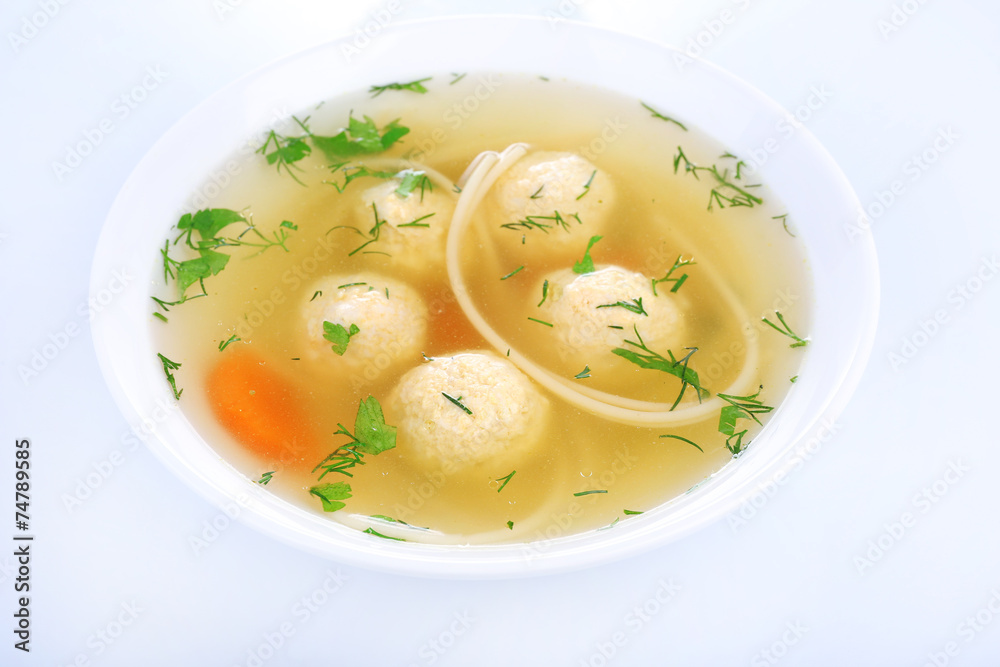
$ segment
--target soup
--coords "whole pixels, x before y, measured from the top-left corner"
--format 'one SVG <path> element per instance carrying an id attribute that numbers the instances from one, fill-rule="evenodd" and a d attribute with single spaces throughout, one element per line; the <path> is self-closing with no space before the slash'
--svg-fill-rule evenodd
<path id="1" fill-rule="evenodd" d="M 530 542 L 607 527 L 668 502 L 739 458 L 793 385 L 808 342 L 809 278 L 804 251 L 781 204 L 738 158 L 697 132 L 696 119 L 673 119 L 668 110 L 572 82 L 525 75 L 468 73 L 382 85 L 326 101 L 252 138 L 192 197 L 163 247 L 163 271 L 156 276 L 154 323 L 163 370 L 185 413 L 220 454 L 254 483 L 308 510 L 380 538 L 447 544 Z"/>

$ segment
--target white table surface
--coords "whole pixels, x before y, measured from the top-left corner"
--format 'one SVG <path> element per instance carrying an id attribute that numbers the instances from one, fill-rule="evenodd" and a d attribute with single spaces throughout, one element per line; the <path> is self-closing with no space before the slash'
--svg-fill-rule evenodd
<path id="1" fill-rule="evenodd" d="M 135 447 L 99 373 L 87 328 L 86 301 L 91 258 L 104 217 L 125 178 L 154 141 L 179 118 L 222 85 L 274 59 L 360 28 L 388 3 L 245 0 L 179 0 L 159 4 L 107 0 L 9 0 L 0 11 L 1 128 L 0 264 L 2 328 L 0 494 L 7 518 L 0 540 L 12 545 L 14 440 L 29 437 L 33 450 L 31 653 L 14 650 L 14 546 L 0 548 L 0 665 L 772 665 L 996 665 L 1000 659 L 1000 501 L 996 384 L 1000 300 L 997 166 L 1000 162 L 1000 5 L 994 0 L 903 0 L 658 2 L 595 0 L 481 2 L 400 0 L 395 20 L 495 11 L 567 16 L 681 46 L 715 25 L 702 56 L 739 75 L 791 110 L 820 88 L 828 98 L 806 123 L 841 166 L 866 206 L 899 182 L 894 200 L 873 222 L 882 279 L 879 331 L 868 369 L 832 440 L 738 521 L 726 519 L 675 543 L 626 561 L 563 575 L 513 581 L 459 582 L 415 579 L 348 567 L 297 551 L 224 517 L 140 446 Z M 106 117 L 114 128 L 78 167 L 60 179 L 52 166 Z M 162 74 L 145 99 L 124 113 L 114 102 L 144 80 L 149 68 Z M 61 348 L 36 376 L 22 378 L 34 355 L 51 343 Z M 106 470 L 84 501 L 68 509 L 66 501 L 100 469 Z M 225 528 L 197 553 L 191 543 L 214 520 Z M 912 159 L 927 151 L 936 159 L 921 170 Z M 731 21 L 718 30 L 722 10 Z"/>

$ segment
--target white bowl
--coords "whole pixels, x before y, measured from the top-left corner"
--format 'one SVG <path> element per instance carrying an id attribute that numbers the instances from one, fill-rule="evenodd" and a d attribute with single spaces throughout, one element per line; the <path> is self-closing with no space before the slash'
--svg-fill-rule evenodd
<path id="1" fill-rule="evenodd" d="M 796 385 L 745 454 L 687 494 L 610 529 L 522 545 L 438 546 L 383 541 L 296 507 L 254 484 L 219 457 L 180 411 L 163 408 L 174 404 L 153 344 L 149 281 L 132 281 L 91 323 L 99 364 L 118 404 L 132 424 L 147 423 L 147 446 L 185 481 L 220 507 L 238 506 L 240 518 L 255 528 L 307 550 L 349 564 L 401 573 L 457 578 L 505 577 L 570 570 L 622 558 L 681 537 L 723 516 L 776 475 L 795 463 L 802 447 L 821 438 L 857 384 L 871 347 L 877 318 L 878 280 L 873 241 L 855 226 L 861 206 L 842 173 L 819 143 L 803 128 L 788 137 L 775 129 L 788 114 L 753 88 L 713 66 L 697 61 L 677 67 L 677 51 L 655 43 L 584 25 L 519 17 L 469 17 L 391 25 L 377 34 L 359 52 L 355 37 L 336 41 L 276 62 L 224 88 L 178 122 L 150 151 L 128 179 L 111 210 L 97 248 L 91 280 L 91 296 L 99 297 L 116 270 L 140 277 L 152 277 L 160 246 L 182 205 L 203 182 L 209 169 L 192 169 L 190 165 L 219 165 L 248 137 L 265 127 L 279 110 L 293 113 L 342 92 L 362 89 L 374 83 L 415 80 L 431 73 L 490 71 L 535 73 L 593 84 L 637 98 L 684 119 L 697 119 L 698 127 L 738 155 L 750 156 L 772 146 L 758 174 L 785 204 L 806 247 L 815 286 L 811 342 Z"/>

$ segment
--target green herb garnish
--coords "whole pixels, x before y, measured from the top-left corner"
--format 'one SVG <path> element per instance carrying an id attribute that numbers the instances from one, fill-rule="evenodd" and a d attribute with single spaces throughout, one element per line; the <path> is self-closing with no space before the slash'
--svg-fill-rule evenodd
<path id="1" fill-rule="evenodd" d="M 353 323 L 347 328 L 340 324 L 336 324 L 328 321 L 323 321 L 323 327 L 324 331 L 323 338 L 332 343 L 332 349 L 337 355 L 342 356 L 346 352 L 349 342 L 352 337 L 360 332 L 359 327 Z"/>
<path id="2" fill-rule="evenodd" d="M 263 155 L 269 165 L 276 165 L 276 169 L 280 173 L 282 169 L 298 183 L 305 186 L 294 171 L 303 171 L 296 163 L 310 155 L 312 151 L 311 147 L 305 142 L 305 137 L 309 135 L 308 127 L 304 124 L 308 121 L 308 116 L 303 122 L 294 116 L 293 120 L 306 132 L 306 136 L 294 137 L 288 137 L 271 130 L 263 143 L 255 152 Z"/>
<path id="3" fill-rule="evenodd" d="M 794 342 L 789 345 L 790 348 L 804 347 L 810 342 L 808 338 L 803 339 L 793 332 L 785 321 L 783 316 L 779 311 L 775 311 L 775 314 L 782 326 L 778 326 L 766 318 L 762 318 L 762 321 L 780 333 L 792 339 Z"/>
<path id="4" fill-rule="evenodd" d="M 469 408 L 462 403 L 462 397 L 460 396 L 456 398 L 444 392 L 441 393 L 447 400 L 463 410 L 465 412 L 470 415 L 474 414 Z"/>
<path id="5" fill-rule="evenodd" d="M 666 435 L 660 435 L 659 438 L 670 438 L 679 440 L 689 444 L 693 446 L 704 453 L 704 450 L 697 444 L 691 440 L 688 439 L 681 436 L 668 434 Z"/>
<path id="6" fill-rule="evenodd" d="M 466 76 L 466 73 L 451 73 L 454 78 L 449 83 L 449 85 L 453 85 L 460 81 L 460 80 Z"/>
<path id="7" fill-rule="evenodd" d="M 175 378 L 172 371 L 179 369 L 182 364 L 171 360 L 158 352 L 157 355 L 161 362 L 165 375 L 173 393 L 175 400 L 180 398 L 181 394 L 183 393 L 183 389 L 177 390 Z"/>
<path id="8" fill-rule="evenodd" d="M 501 225 L 502 228 L 513 229 L 524 229 L 528 230 L 537 229 L 547 234 L 549 229 L 553 229 L 557 226 L 568 232 L 571 228 L 567 219 L 558 211 L 554 211 L 553 216 L 528 216 L 523 220 L 512 223 L 508 223 Z M 567 216 L 574 219 L 578 224 L 582 224 L 578 214 L 574 213 Z"/>
<path id="9" fill-rule="evenodd" d="M 623 513 L 626 515 L 640 515 L 644 513 L 643 511 L 636 511 L 627 509 L 623 509 Z"/>
<path id="10" fill-rule="evenodd" d="M 772 216 L 772 220 L 781 220 L 784 229 L 788 235 L 794 238 L 796 235 L 792 233 L 789 229 L 787 225 L 787 220 L 788 214 L 787 213 L 780 215 L 776 216 Z"/>
<path id="11" fill-rule="evenodd" d="M 385 539 L 404 542 L 407 540 L 397 537 L 393 537 L 382 534 L 376 531 L 373 528 L 369 527 L 362 532 L 369 534 Z"/>
<path id="12" fill-rule="evenodd" d="M 548 289 L 549 285 L 549 282 L 546 278 L 543 283 L 542 290 L 542 297 L 541 301 L 537 305 L 538 308 L 544 303 L 547 298 Z"/>
<path id="13" fill-rule="evenodd" d="M 372 97 L 376 97 L 389 90 L 402 90 L 423 94 L 428 92 L 427 88 L 421 84 L 432 79 L 432 76 L 421 79 L 405 83 L 393 83 L 382 85 L 374 85 L 370 87 L 368 92 L 372 93 Z"/>
<path id="14" fill-rule="evenodd" d="M 591 273 L 595 270 L 593 261 L 590 255 L 590 251 L 595 244 L 603 238 L 602 236 L 596 235 L 591 237 L 589 241 L 583 257 L 580 261 L 574 263 L 573 270 L 574 273 L 581 274 Z"/>
<path id="15" fill-rule="evenodd" d="M 596 306 L 597 309 L 606 308 L 620 307 L 636 314 L 648 316 L 648 314 L 643 307 L 642 302 L 642 297 L 631 300 L 633 301 L 629 302 L 619 300 L 618 302 L 610 304 L 604 304 Z"/>
<path id="16" fill-rule="evenodd" d="M 262 485 L 266 485 L 272 478 L 276 471 L 267 471 L 261 475 L 260 479 L 256 480 L 256 483 Z"/>
<path id="17" fill-rule="evenodd" d="M 497 489 L 498 494 L 507 485 L 516 472 L 516 470 L 512 470 L 510 473 L 503 477 L 493 480 L 498 482 L 502 482 Z"/>
<path id="18" fill-rule="evenodd" d="M 667 122 L 674 123 L 683 130 L 687 132 L 687 128 L 683 124 L 676 120 L 672 118 L 666 116 L 662 114 L 654 109 L 649 105 L 643 102 L 640 102 L 641 106 L 651 112 L 652 117 L 660 119 Z"/>
<path id="19" fill-rule="evenodd" d="M 609 491 L 601 489 L 597 490 L 590 490 L 574 493 L 573 495 L 577 497 L 589 495 L 594 494 L 605 494 Z"/>
<path id="20" fill-rule="evenodd" d="M 721 393 L 717 396 L 730 404 L 721 409 L 718 431 L 727 436 L 726 447 L 735 455 L 746 449 L 742 441 L 749 430 L 736 431 L 736 422 L 740 419 L 751 419 L 758 424 L 762 424 L 756 415 L 770 413 L 775 408 L 765 405 L 757 398 L 762 390 L 762 385 L 755 394 L 747 396 L 734 396 Z"/>
<path id="21" fill-rule="evenodd" d="M 398 228 L 409 227 L 414 227 L 429 228 L 431 224 L 422 222 L 422 221 L 434 216 L 436 212 L 431 212 L 415 219 L 407 223 L 403 223 L 395 226 Z"/>
<path id="22" fill-rule="evenodd" d="M 509 519 L 506 523 L 507 526 L 509 530 L 513 530 L 514 524 L 514 522 L 510 520 Z"/>
<path id="23" fill-rule="evenodd" d="M 408 169 L 400 172 L 395 175 L 402 178 L 400 184 L 394 192 L 401 198 L 405 198 L 412 194 L 414 190 L 419 189 L 420 193 L 420 200 L 422 202 L 425 190 L 432 191 L 433 187 L 432 183 L 424 171 L 417 171 Z"/>
<path id="24" fill-rule="evenodd" d="M 322 296 L 323 292 L 320 290 L 316 290 L 318 291 L 315 291 L 310 300 L 310 302 L 311 302 L 317 298 L 317 297 Z"/>
<path id="25" fill-rule="evenodd" d="M 584 197 L 588 193 L 594 178 L 596 175 L 597 171 L 595 168 L 587 181 L 583 186 L 583 192 L 575 198 L 579 200 Z"/>
<path id="26" fill-rule="evenodd" d="M 334 483 L 327 483 L 310 487 L 309 493 L 317 497 L 321 500 L 323 511 L 328 512 L 338 511 L 347 505 L 342 501 L 352 497 L 351 488 L 349 484 L 345 482 L 336 482 Z"/>
<path id="27" fill-rule="evenodd" d="M 678 255 L 677 259 L 666 273 L 664 277 L 660 279 L 652 279 L 652 289 L 654 296 L 658 296 L 656 290 L 657 283 L 668 282 L 674 283 L 671 289 L 671 293 L 676 293 L 688 278 L 687 272 L 676 278 L 672 277 L 674 271 L 685 266 L 692 265 L 696 263 L 693 258 L 685 260 L 682 255 Z"/>
<path id="28" fill-rule="evenodd" d="M 555 326 L 552 323 L 538 319 L 530 317 L 527 318 L 527 319 L 534 322 L 544 325 L 551 328 Z"/>
<path id="29" fill-rule="evenodd" d="M 516 269 L 505 275 L 500 278 L 501 281 L 505 280 L 513 276 L 523 270 L 525 268 L 522 264 L 522 266 L 520 266 Z"/>
<path id="30" fill-rule="evenodd" d="M 358 465 L 364 465 L 363 456 L 367 454 L 376 455 L 396 446 L 396 427 L 385 424 L 382 408 L 378 401 L 370 395 L 367 399 L 360 401 L 354 425 L 354 432 L 349 431 L 343 424 L 338 423 L 338 431 L 333 435 L 346 435 L 351 441 L 330 454 L 313 469 L 314 473 L 321 468 L 325 469 L 318 479 L 322 480 L 325 475 L 331 472 L 337 472 L 350 477 L 354 476 L 347 470 Z"/>
<path id="31" fill-rule="evenodd" d="M 309 135 L 314 146 L 320 149 L 332 160 L 348 158 L 361 154 L 374 154 L 383 152 L 391 147 L 409 132 L 409 128 L 399 125 L 398 118 L 379 129 L 374 120 L 367 116 L 361 121 L 350 115 L 348 123 L 348 127 L 336 135 L 330 136 Z"/>
<path id="32" fill-rule="evenodd" d="M 591 377 L 591 371 L 589 365 L 585 365 L 585 368 L 581 372 L 574 376 L 576 380 L 577 379 L 585 379 Z"/>
<path id="33" fill-rule="evenodd" d="M 225 341 L 220 342 L 218 348 L 221 353 L 227 347 L 234 342 L 243 340 L 235 334 L 233 334 Z"/>
<path id="34" fill-rule="evenodd" d="M 735 173 L 731 176 L 728 167 L 720 171 L 716 164 L 709 167 L 701 167 L 690 161 L 684 153 L 682 148 L 678 145 L 678 152 L 673 161 L 675 175 L 681 164 L 684 164 L 685 173 L 689 173 L 699 180 L 698 172 L 707 172 L 713 177 L 717 185 L 710 192 L 708 210 L 711 211 L 715 205 L 720 208 L 740 206 L 752 207 L 763 203 L 762 199 L 748 192 L 747 188 L 759 187 L 757 184 L 745 184 L 741 187 L 734 182 L 742 180 L 741 169 L 746 164 L 738 160 L 735 166 Z M 733 155 L 727 153 L 721 157 L 735 159 Z"/>
<path id="35" fill-rule="evenodd" d="M 624 344 L 640 349 L 644 354 L 625 348 L 614 348 L 611 352 L 643 368 L 662 371 L 675 376 L 681 380 L 681 389 L 670 410 L 674 410 L 680 402 L 688 386 L 693 387 L 697 394 L 699 402 L 710 393 L 701 387 L 698 375 L 694 370 L 689 368 L 689 361 L 698 348 L 684 348 L 690 351 L 682 359 L 677 359 L 671 351 L 667 351 L 668 357 L 664 357 L 646 346 L 636 327 L 632 327 L 639 342 L 625 340 Z"/>

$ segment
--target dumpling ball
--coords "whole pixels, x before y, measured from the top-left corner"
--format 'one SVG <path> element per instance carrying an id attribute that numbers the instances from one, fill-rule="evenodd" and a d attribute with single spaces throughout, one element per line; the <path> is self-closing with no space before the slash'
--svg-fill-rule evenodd
<path id="1" fill-rule="evenodd" d="M 589 273 L 578 274 L 567 268 L 551 273 L 545 278 L 549 283 L 546 300 L 537 308 L 532 305 L 537 317 L 553 324 L 552 331 L 557 338 L 557 351 L 563 360 L 584 363 L 591 366 L 614 363 L 617 358 L 610 352 L 617 347 L 623 347 L 626 339 L 635 341 L 635 328 L 650 348 L 665 355 L 667 349 L 678 350 L 683 344 L 685 328 L 682 309 L 675 295 L 660 291 L 654 296 L 650 277 L 616 266 L 608 266 Z"/>
<path id="2" fill-rule="evenodd" d="M 456 194 L 439 185 L 432 185 L 429 178 L 418 171 L 407 170 L 362 191 L 356 213 L 360 229 L 369 234 L 378 233 L 378 239 L 364 250 L 388 254 L 393 266 L 415 274 L 425 274 L 444 267 L 447 232 L 455 210 Z M 377 232 L 371 232 L 377 220 L 386 222 L 379 225 Z M 408 185 L 401 190 L 401 186 L 408 181 Z"/>
<path id="3" fill-rule="evenodd" d="M 520 246 L 520 252 L 528 256 L 542 255 L 554 259 L 563 259 L 577 253 L 582 243 L 605 228 L 615 197 L 615 188 L 609 176 L 581 155 L 565 152 L 540 151 L 524 156 L 499 177 L 490 192 L 490 196 L 483 205 L 492 208 L 494 236 L 510 247 Z"/>
<path id="4" fill-rule="evenodd" d="M 419 358 L 427 337 L 428 310 L 421 296 L 405 283 L 372 273 L 359 273 L 324 277 L 307 290 L 301 308 L 302 328 L 305 350 L 302 356 L 339 370 L 355 373 L 368 380 L 374 380 L 383 371 L 393 366 Z"/>
<path id="5" fill-rule="evenodd" d="M 504 461 L 525 454 L 538 444 L 547 422 L 548 402 L 525 375 L 506 359 L 489 352 L 468 352 L 449 357 L 435 358 L 408 371 L 400 380 L 390 398 L 390 409 L 398 427 L 399 446 L 413 453 L 418 459 L 437 465 L 448 463 L 463 466 L 499 459 Z"/>

